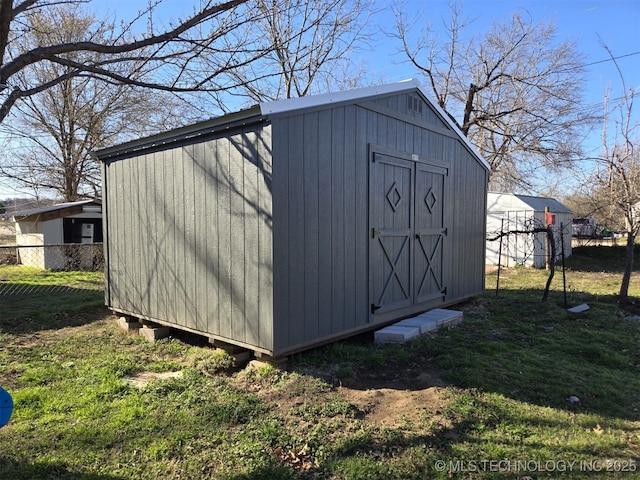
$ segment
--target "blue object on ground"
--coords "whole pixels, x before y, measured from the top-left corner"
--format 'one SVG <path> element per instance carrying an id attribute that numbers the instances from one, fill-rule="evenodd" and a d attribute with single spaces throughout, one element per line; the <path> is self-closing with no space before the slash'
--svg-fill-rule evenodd
<path id="1" fill-rule="evenodd" d="M 0 428 L 7 424 L 12 414 L 13 410 L 13 400 L 11 396 L 7 391 L 0 387 Z"/>

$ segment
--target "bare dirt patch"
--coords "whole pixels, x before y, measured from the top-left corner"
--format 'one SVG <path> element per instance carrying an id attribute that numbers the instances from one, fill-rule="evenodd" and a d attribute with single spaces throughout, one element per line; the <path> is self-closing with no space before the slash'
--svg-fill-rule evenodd
<path id="1" fill-rule="evenodd" d="M 438 412 L 446 405 L 446 382 L 440 380 L 434 372 L 426 371 L 416 377 L 402 380 L 398 379 L 392 384 L 378 384 L 372 376 L 360 381 L 350 381 L 349 386 L 343 385 L 332 386 L 325 383 L 321 385 L 314 376 L 289 377 L 284 383 L 266 384 L 253 381 L 241 372 L 238 379 L 244 389 L 258 395 L 267 402 L 285 418 L 291 412 L 303 405 L 316 405 L 330 402 L 337 397 L 347 401 L 358 411 L 357 417 L 376 426 L 387 427 L 395 426 L 408 422 L 416 422 L 427 417 L 439 418 Z"/>
<path id="2" fill-rule="evenodd" d="M 136 388 L 142 389 L 146 387 L 150 382 L 155 381 L 159 381 L 180 378 L 183 376 L 183 371 L 175 371 L 171 372 L 144 372 L 134 375 L 126 377 L 124 380 L 127 384 L 131 385 Z"/>
<path id="3" fill-rule="evenodd" d="M 338 389 L 341 395 L 365 414 L 364 418 L 372 423 L 389 426 L 408 421 L 417 421 L 422 415 L 431 414 L 438 411 L 445 403 L 442 394 L 443 389 L 439 387 L 431 387 L 419 390 L 397 390 L 385 388 L 377 388 L 365 390 L 358 390 L 342 387 Z"/>
<path id="4" fill-rule="evenodd" d="M 434 419 L 447 402 L 445 391 L 450 384 L 441 379 L 433 366 L 424 362 L 425 359 L 415 359 L 410 365 L 391 365 L 375 371 L 360 370 L 355 376 L 343 381 L 336 378 L 334 372 L 312 371 L 301 371 L 299 376 L 289 376 L 282 382 L 275 381 L 271 384 L 251 380 L 249 367 L 240 373 L 239 378 L 244 388 L 258 395 L 273 406 L 281 414 L 286 416 L 290 410 L 305 404 L 315 404 L 330 402 L 337 397 L 347 400 L 358 412 L 358 418 L 379 426 L 396 426 L 406 422 L 416 422 L 428 416 Z"/>
<path id="5" fill-rule="evenodd" d="M 443 396 L 444 389 L 449 385 L 441 379 L 433 368 L 426 366 L 425 368 L 407 367 L 400 369 L 392 367 L 374 374 L 362 375 L 337 389 L 349 401 L 364 412 L 367 420 L 380 425 L 394 425 L 406 421 L 416 421 L 421 415 L 430 414 L 438 411 L 446 402 Z"/>

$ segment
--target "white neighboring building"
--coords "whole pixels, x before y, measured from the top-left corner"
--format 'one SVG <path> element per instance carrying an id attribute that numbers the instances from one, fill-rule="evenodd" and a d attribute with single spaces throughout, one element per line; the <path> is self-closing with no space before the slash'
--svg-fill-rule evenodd
<path id="1" fill-rule="evenodd" d="M 555 199 L 506 193 L 489 192 L 487 199 L 487 239 L 495 237 L 501 232 L 525 231 L 535 227 L 546 227 L 545 206 L 554 219 L 554 237 L 556 241 L 556 258 L 561 258 L 562 250 L 560 231 L 562 227 L 565 256 L 571 256 L 572 214 L 570 209 Z M 500 248 L 500 239 L 486 242 L 486 265 L 500 265 L 510 267 L 521 265 L 539 268 L 544 268 L 546 263 L 546 235 L 543 231 L 535 234 L 525 233 L 513 233 L 502 237 L 502 248 Z"/>
<path id="2" fill-rule="evenodd" d="M 15 213 L 13 217 L 16 225 L 16 245 L 30 248 L 18 248 L 18 256 L 21 264 L 38 268 L 58 270 L 67 268 L 70 260 L 80 261 L 83 265 L 93 261 L 93 258 L 69 259 L 69 252 L 64 253 L 63 249 L 70 244 L 93 243 L 102 243 L 102 207 L 100 201 L 86 200 L 48 206 Z M 44 248 L 58 245 L 61 248 Z"/>

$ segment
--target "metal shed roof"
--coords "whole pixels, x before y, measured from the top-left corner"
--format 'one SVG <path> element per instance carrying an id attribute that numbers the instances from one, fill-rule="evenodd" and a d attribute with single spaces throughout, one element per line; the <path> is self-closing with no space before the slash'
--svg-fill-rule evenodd
<path id="1" fill-rule="evenodd" d="M 143 149 L 154 147 L 158 147 L 189 139 L 212 134 L 250 123 L 262 121 L 265 119 L 260 114 L 260 110 L 258 106 L 253 107 L 206 120 L 182 127 L 174 129 L 154 135 L 134 140 L 96 151 L 91 153 L 97 158 L 103 161 L 107 161 L 112 158 L 118 156 L 137 152 Z"/>
<path id="2" fill-rule="evenodd" d="M 524 202 L 531 207 L 534 211 L 544 211 L 547 206 L 549 207 L 550 211 L 557 213 L 571 213 L 571 210 L 559 201 L 552 198 L 544 197 L 540 197 L 520 195 L 516 195 L 520 200 Z"/>
<path id="3" fill-rule="evenodd" d="M 497 192 L 489 192 L 488 195 L 491 195 L 507 197 L 511 197 L 517 200 L 525 207 L 534 211 L 544 211 L 548 206 L 550 211 L 556 213 L 572 213 L 571 209 L 566 206 L 557 200 L 549 197 L 532 196 L 509 193 Z"/>
<path id="4" fill-rule="evenodd" d="M 83 201 L 70 202 L 35 208 L 18 212 L 13 215 L 16 221 L 20 221 L 32 216 L 53 214 L 51 218 L 67 215 L 71 215 L 79 213 L 83 213 L 83 207 L 93 204 L 96 205 L 101 205 L 101 201 L 91 200 L 81 200 Z"/>
<path id="5" fill-rule="evenodd" d="M 265 115 L 270 114 L 275 114 L 326 105 L 331 105 L 348 102 L 358 99 L 399 92 L 411 89 L 420 88 L 419 83 L 413 79 L 409 79 L 404 81 L 388 84 L 359 88 L 355 89 L 301 97 L 285 99 L 260 103 L 261 112 Z"/>
<path id="6" fill-rule="evenodd" d="M 484 168 L 489 171 L 491 167 L 472 143 L 466 137 L 447 113 L 436 103 L 431 101 L 419 82 L 415 79 L 409 79 L 399 82 L 331 93 L 266 102 L 260 104 L 260 109 L 263 115 L 273 115 L 326 105 L 331 105 L 350 102 L 355 100 L 411 90 L 418 90 L 425 100 L 438 114 L 441 118 L 451 129 L 457 133 L 466 146 L 478 159 Z"/>
<path id="7" fill-rule="evenodd" d="M 264 121 L 271 115 L 279 115 L 306 109 L 322 107 L 390 94 L 413 90 L 417 90 L 428 104 L 434 109 L 441 118 L 460 138 L 464 144 L 486 170 L 490 171 L 490 166 L 477 149 L 466 137 L 447 113 L 436 103 L 431 101 L 425 91 L 417 80 L 411 79 L 389 84 L 365 87 L 351 90 L 264 102 L 250 108 L 151 136 L 128 142 L 94 152 L 95 156 L 101 160 L 106 161 L 115 156 L 131 153 L 147 148 L 165 145 L 188 139 L 221 131 L 250 123 Z"/>

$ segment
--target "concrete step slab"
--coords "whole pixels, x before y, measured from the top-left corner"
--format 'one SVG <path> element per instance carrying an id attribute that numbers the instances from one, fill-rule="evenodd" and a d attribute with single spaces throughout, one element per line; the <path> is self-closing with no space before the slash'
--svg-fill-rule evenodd
<path id="1" fill-rule="evenodd" d="M 410 327 L 406 326 L 390 325 L 374 333 L 374 341 L 376 344 L 391 343 L 403 343 L 410 339 L 420 335 L 420 327 Z"/>
<path id="2" fill-rule="evenodd" d="M 435 320 L 439 326 L 445 325 L 462 319 L 463 312 L 459 311 L 444 309 L 434 309 L 427 312 L 425 312 L 417 316 L 416 318 L 424 318 L 428 319 Z"/>
<path id="3" fill-rule="evenodd" d="M 403 343 L 410 339 L 423 334 L 436 331 L 441 328 L 453 326 L 461 322 L 463 318 L 463 312 L 459 311 L 444 309 L 434 309 L 411 318 L 404 319 L 394 324 L 383 328 L 374 333 L 374 339 L 376 344 L 391 343 Z"/>
<path id="4" fill-rule="evenodd" d="M 439 326 L 438 320 L 436 318 L 420 317 L 416 317 L 405 319 L 395 324 L 398 326 L 418 328 L 420 329 L 420 334 L 422 334 L 437 330 Z"/>

